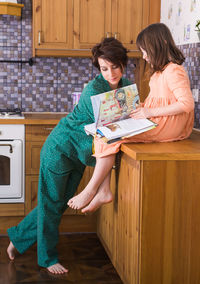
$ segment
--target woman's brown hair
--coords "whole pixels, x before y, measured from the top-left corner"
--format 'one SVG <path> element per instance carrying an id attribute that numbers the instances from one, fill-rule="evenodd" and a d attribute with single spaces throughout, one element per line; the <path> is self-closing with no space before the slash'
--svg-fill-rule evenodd
<path id="1" fill-rule="evenodd" d="M 181 51 L 176 46 L 171 33 L 169 29 L 165 24 L 161 23 L 156 23 L 150 25 L 144 29 L 138 34 L 136 42 L 138 48 L 145 50 L 150 61 L 150 66 L 152 73 L 159 71 L 163 71 L 164 67 L 170 62 L 177 63 L 175 64 L 181 65 L 185 60 L 185 58 Z"/>
<path id="2" fill-rule="evenodd" d="M 95 45 L 92 49 L 92 62 L 94 66 L 100 70 L 100 67 L 98 62 L 98 58 L 101 58 L 111 62 L 118 67 L 120 67 L 122 72 L 125 66 L 126 68 L 128 60 L 128 55 L 127 57 L 128 50 L 123 46 L 121 42 L 113 37 L 109 37 L 111 38 L 105 38 L 99 43 Z"/>

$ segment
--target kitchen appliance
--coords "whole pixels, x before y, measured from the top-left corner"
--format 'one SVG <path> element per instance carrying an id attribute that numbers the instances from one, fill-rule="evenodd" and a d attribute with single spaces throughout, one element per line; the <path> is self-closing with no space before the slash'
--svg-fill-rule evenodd
<path id="1" fill-rule="evenodd" d="M 0 203 L 13 203 L 24 202 L 24 197 L 25 187 L 24 183 L 25 177 L 25 169 L 24 165 L 25 159 L 25 129 L 24 124 L 0 124 Z M 19 109 L 11 110 L 0 110 L 0 119 L 24 119 Z"/>

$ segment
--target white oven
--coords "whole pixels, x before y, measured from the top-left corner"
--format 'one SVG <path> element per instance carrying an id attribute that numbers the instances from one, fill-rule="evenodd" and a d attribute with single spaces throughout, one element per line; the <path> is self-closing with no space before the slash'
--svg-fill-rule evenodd
<path id="1" fill-rule="evenodd" d="M 25 190 L 24 181 L 24 174 L 25 170 L 24 167 L 25 145 L 25 128 L 23 124 L 18 125 L 16 124 L 0 124 L 0 203 L 13 203 L 24 202 L 24 188 Z"/>

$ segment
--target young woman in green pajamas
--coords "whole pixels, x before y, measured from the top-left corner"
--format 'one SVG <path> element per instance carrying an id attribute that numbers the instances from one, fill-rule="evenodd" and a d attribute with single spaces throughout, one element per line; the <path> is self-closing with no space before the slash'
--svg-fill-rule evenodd
<path id="1" fill-rule="evenodd" d="M 59 230 L 58 229 L 61 217 L 67 207 L 67 202 L 74 194 L 78 186 L 84 171 L 86 165 L 91 166 L 95 166 L 95 159 L 92 155 L 92 144 L 93 140 L 91 136 L 87 136 L 84 130 L 84 126 L 94 122 L 94 116 L 90 97 L 110 90 L 129 85 L 131 83 L 122 76 L 128 60 L 127 51 L 119 41 L 113 38 L 104 38 L 102 42 L 94 46 L 92 50 L 92 55 L 93 65 L 100 69 L 100 74 L 94 80 L 90 81 L 83 91 L 78 104 L 75 108 L 74 111 L 61 120 L 48 137 L 41 151 L 40 158 L 40 172 L 38 186 L 38 202 L 37 207 L 30 212 L 18 225 L 8 229 L 8 235 L 10 239 L 10 243 L 7 250 L 8 256 L 12 261 L 15 257 L 16 250 L 22 254 L 35 243 L 37 242 L 38 265 L 45 267 L 52 273 L 57 274 L 61 274 L 69 271 L 59 263 L 56 246 L 58 241 Z M 105 195 L 105 203 L 111 201 Z"/>

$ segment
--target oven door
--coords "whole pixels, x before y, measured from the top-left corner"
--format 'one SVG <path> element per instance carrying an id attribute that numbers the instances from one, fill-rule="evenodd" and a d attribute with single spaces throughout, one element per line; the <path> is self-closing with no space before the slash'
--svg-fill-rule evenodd
<path id="1" fill-rule="evenodd" d="M 22 150 L 23 145 L 22 141 L 17 139 L 15 140 L 0 140 L 0 198 L 2 203 L 2 199 L 17 198 L 21 198 L 22 194 L 23 185 L 22 180 L 23 182 L 22 174 L 23 148 Z"/>

